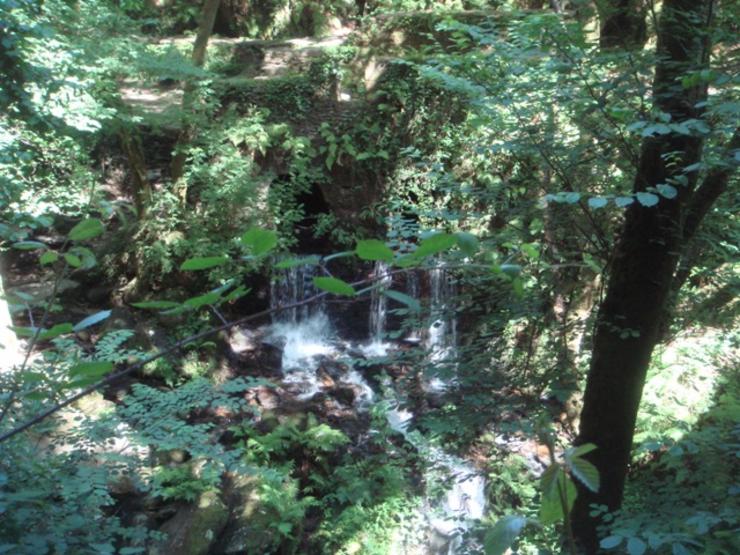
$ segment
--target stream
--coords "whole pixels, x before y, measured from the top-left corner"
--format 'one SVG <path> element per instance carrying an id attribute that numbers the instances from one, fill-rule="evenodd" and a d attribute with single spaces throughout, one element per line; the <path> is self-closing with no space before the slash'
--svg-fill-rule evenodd
<path id="1" fill-rule="evenodd" d="M 413 538 L 433 537 L 423 545 L 401 537 L 391 552 L 395 555 L 417 554 L 434 555 L 458 555 L 464 544 L 463 534 L 485 513 L 485 478 L 471 463 L 428 442 L 412 425 L 415 414 L 401 407 L 398 400 L 402 392 L 394 390 L 388 378 L 384 392 L 373 388 L 361 369 L 355 368 L 351 360 L 359 355 L 367 359 L 384 356 L 400 348 L 402 342 L 425 346 L 429 361 L 443 366 L 454 374 L 457 339 L 457 323 L 448 306 L 455 293 L 454 282 L 442 266 L 429 270 L 410 274 L 404 285 L 407 294 L 418 299 L 423 284 L 427 287 L 429 308 L 426 312 L 426 325 L 404 337 L 389 341 L 388 298 L 375 288 L 371 293 L 367 339 L 363 341 L 350 341 L 343 338 L 332 322 L 327 304 L 318 303 L 277 313 L 266 331 L 267 341 L 282 348 L 281 369 L 283 386 L 302 400 L 309 400 L 326 389 L 320 373 L 321 362 L 329 359 L 341 362 L 342 373 L 331 376 L 336 384 L 352 387 L 355 392 L 354 409 L 359 412 L 367 411 L 376 402 L 384 401 L 390 407 L 386 414 L 387 425 L 415 447 L 427 463 L 424 478 L 426 484 L 444 493 L 435 495 L 428 494 L 414 521 L 427 530 L 414 530 Z M 271 292 L 271 305 L 275 307 L 303 300 L 317 293 L 312 282 L 316 269 L 313 265 L 288 269 L 274 280 Z M 425 379 L 423 386 L 429 395 L 440 395 L 455 381 L 454 375 L 448 378 L 436 377 Z M 382 287 L 390 287 L 393 281 L 384 263 L 376 263 L 373 273 Z"/>

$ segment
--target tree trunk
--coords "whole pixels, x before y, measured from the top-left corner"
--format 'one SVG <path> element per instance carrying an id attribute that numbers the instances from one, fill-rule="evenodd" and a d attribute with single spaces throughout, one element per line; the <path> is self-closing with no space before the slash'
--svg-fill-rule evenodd
<path id="1" fill-rule="evenodd" d="M 205 0 L 191 57 L 191 62 L 197 67 L 203 67 L 205 60 L 207 45 L 212 32 L 219 5 L 221 0 Z M 185 164 L 187 157 L 185 150 L 192 137 L 192 127 L 185 122 L 175 147 L 175 153 L 171 165 L 171 178 L 174 183 L 183 177 Z M 189 82 L 184 86 L 183 105 L 183 111 L 186 116 L 190 111 L 193 101 L 193 84 Z"/>
<path id="2" fill-rule="evenodd" d="M 619 47 L 629 49 L 639 49 L 643 47 L 647 39 L 647 28 L 645 17 L 644 1 L 640 0 L 610 0 L 597 2 L 600 22 L 600 48 L 608 48 Z"/>
<path id="3" fill-rule="evenodd" d="M 591 504 L 605 505 L 611 511 L 620 507 L 630 458 L 635 423 L 649 362 L 656 342 L 664 307 L 670 288 L 683 238 L 682 228 L 685 211 L 695 185 L 696 172 L 692 172 L 686 185 L 676 185 L 677 195 L 672 199 L 661 198 L 655 206 L 646 207 L 635 201 L 627 211 L 621 237 L 617 246 L 607 284 L 606 296 L 600 308 L 595 331 L 592 358 L 585 391 L 578 444 L 590 442 L 599 447 L 587 457 L 596 465 L 601 477 L 601 488 L 595 495 L 579 484 L 579 494 L 573 510 L 573 529 L 581 545 L 589 555 L 598 551 L 597 521 L 589 516 Z M 682 88 L 680 78 L 685 73 L 705 66 L 708 55 L 708 29 L 712 8 L 712 0 L 665 0 L 660 22 L 654 90 L 654 103 L 659 110 L 671 115 L 671 122 L 676 123 L 701 116 L 695 105 L 706 96 L 706 87 Z M 682 174 L 683 168 L 698 161 L 701 155 L 701 137 L 671 133 L 644 139 L 633 192 L 643 192 Z"/>

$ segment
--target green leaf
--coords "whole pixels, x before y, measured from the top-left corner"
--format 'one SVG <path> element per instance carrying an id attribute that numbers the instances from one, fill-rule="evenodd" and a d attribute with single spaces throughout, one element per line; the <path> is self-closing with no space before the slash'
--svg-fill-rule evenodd
<path id="1" fill-rule="evenodd" d="M 570 463 L 570 468 L 573 475 L 577 478 L 589 489 L 594 492 L 598 492 L 600 485 L 600 477 L 597 468 L 590 462 L 580 457 L 573 457 Z"/>
<path id="2" fill-rule="evenodd" d="M 593 197 L 588 199 L 588 206 L 594 209 L 598 209 L 603 207 L 607 205 L 608 201 L 605 197 Z"/>
<path id="3" fill-rule="evenodd" d="M 647 546 L 645 542 L 640 539 L 635 537 L 631 537 L 628 541 L 627 546 L 627 550 L 629 555 L 642 555 L 647 551 Z"/>
<path id="4" fill-rule="evenodd" d="M 521 252 L 526 256 L 531 259 L 535 260 L 539 258 L 539 250 L 536 244 L 530 243 L 523 243 L 520 247 Z"/>
<path id="5" fill-rule="evenodd" d="M 392 262 L 393 258 L 393 252 L 386 244 L 379 240 L 374 239 L 358 241 L 355 251 L 358 257 L 364 260 Z"/>
<path id="6" fill-rule="evenodd" d="M 503 555 L 511 546 L 520 534 L 527 522 L 527 518 L 517 515 L 508 515 L 498 520 L 494 526 L 486 532 L 484 539 L 484 549 L 486 555 Z"/>
<path id="7" fill-rule="evenodd" d="M 189 308 L 196 309 L 206 305 L 210 305 L 214 304 L 219 301 L 221 297 L 220 293 L 216 292 L 210 292 L 203 295 L 198 296 L 190 298 L 184 301 L 183 305 Z"/>
<path id="8" fill-rule="evenodd" d="M 37 241 L 21 241 L 13 244 L 12 247 L 19 250 L 30 250 L 43 249 L 47 248 L 45 244 Z"/>
<path id="9" fill-rule="evenodd" d="M 77 256 L 66 252 L 63 256 L 67 264 L 73 268 L 79 268 L 82 264 L 82 260 Z"/>
<path id="10" fill-rule="evenodd" d="M 253 227 L 242 236 L 241 240 L 244 245 L 249 248 L 254 256 L 261 256 L 267 254 L 277 246 L 278 242 L 278 237 L 276 232 L 272 230 L 267 230 Z"/>
<path id="11" fill-rule="evenodd" d="M 162 300 L 158 301 L 144 301 L 136 303 L 132 303 L 132 306 L 143 309 L 148 309 L 161 310 L 175 308 L 181 306 L 178 302 Z"/>
<path id="12" fill-rule="evenodd" d="M 183 262 L 180 267 L 180 270 L 187 271 L 201 270 L 223 265 L 229 258 L 225 256 L 215 256 L 213 257 L 197 257 L 191 258 Z"/>
<path id="13" fill-rule="evenodd" d="M 613 535 L 605 538 L 600 541 L 600 547 L 604 549 L 610 549 L 619 546 L 622 542 L 624 538 L 620 536 Z"/>
<path id="14" fill-rule="evenodd" d="M 470 233 L 466 232 L 457 232 L 455 235 L 458 246 L 462 252 L 469 256 L 474 256 L 478 252 L 479 248 L 479 242 L 476 236 Z"/>
<path id="15" fill-rule="evenodd" d="M 98 323 L 108 318 L 111 314 L 111 310 L 104 310 L 87 317 L 75 325 L 73 329 L 76 333 L 80 331 Z"/>
<path id="16" fill-rule="evenodd" d="M 58 253 L 50 250 L 45 252 L 40 256 L 39 261 L 41 265 L 51 264 L 57 261 L 59 257 Z"/>
<path id="17" fill-rule="evenodd" d="M 386 290 L 382 292 L 388 297 L 396 301 L 405 305 L 415 312 L 419 312 L 421 308 L 420 302 L 416 299 L 410 296 L 400 292 L 393 290 Z"/>
<path id="18" fill-rule="evenodd" d="M 98 362 L 87 362 L 79 363 L 70 369 L 69 374 L 72 377 L 98 378 L 103 376 L 113 368 L 113 363 L 106 361 L 100 361 Z"/>
<path id="19" fill-rule="evenodd" d="M 580 193 L 574 192 L 567 192 L 563 197 L 563 199 L 566 203 L 573 204 L 577 203 L 580 199 L 581 197 Z"/>
<path id="20" fill-rule="evenodd" d="M 630 196 L 631 197 L 617 197 L 614 201 L 617 206 L 621 208 L 625 207 L 633 203 L 634 202 L 634 198 Z"/>
<path id="21" fill-rule="evenodd" d="M 444 233 L 437 233 L 422 240 L 419 246 L 413 254 L 417 257 L 425 257 L 439 253 L 448 250 L 456 244 L 456 238 L 452 235 Z"/>
<path id="22" fill-rule="evenodd" d="M 38 329 L 37 327 L 8 326 L 17 336 L 22 337 L 33 337 L 36 333 Z"/>
<path id="23" fill-rule="evenodd" d="M 566 511 L 570 511 L 576 498 L 577 494 L 575 486 L 560 464 L 551 464 L 543 474 L 541 480 L 541 487 L 542 495 L 540 511 L 540 522 L 545 525 L 554 523 L 563 519 L 564 515 L 560 489 L 565 488 Z"/>
<path id="24" fill-rule="evenodd" d="M 307 265 L 315 265 L 319 263 L 320 259 L 319 257 L 314 255 L 314 256 L 303 257 L 299 258 L 295 258 L 284 260 L 275 264 L 275 268 L 280 269 L 289 269 L 295 267 Z"/>
<path id="25" fill-rule="evenodd" d="M 573 457 L 580 457 L 597 449 L 596 445 L 592 443 L 586 443 L 579 446 L 572 448 L 571 455 Z"/>
<path id="26" fill-rule="evenodd" d="M 103 233 L 104 231 L 104 225 L 97 219 L 91 218 L 83 220 L 73 227 L 69 233 L 68 238 L 73 241 L 80 241 L 93 238 Z"/>
<path id="27" fill-rule="evenodd" d="M 677 189 L 671 185 L 665 184 L 659 184 L 656 188 L 659 193 L 664 197 L 668 199 L 672 199 L 676 197 L 678 193 Z"/>
<path id="28" fill-rule="evenodd" d="M 636 195 L 637 200 L 642 206 L 649 207 L 653 206 L 657 204 L 659 200 L 658 196 L 654 194 L 646 192 L 638 192 Z"/>
<path id="29" fill-rule="evenodd" d="M 343 280 L 331 277 L 314 277 L 313 282 L 316 287 L 324 291 L 339 295 L 349 296 L 353 296 L 357 293 L 352 286 L 344 281 Z"/>
<path id="30" fill-rule="evenodd" d="M 39 340 L 48 340 L 60 336 L 60 335 L 70 333 L 74 331 L 73 325 L 70 323 L 63 323 L 52 326 L 50 329 L 42 331 L 39 335 Z"/>

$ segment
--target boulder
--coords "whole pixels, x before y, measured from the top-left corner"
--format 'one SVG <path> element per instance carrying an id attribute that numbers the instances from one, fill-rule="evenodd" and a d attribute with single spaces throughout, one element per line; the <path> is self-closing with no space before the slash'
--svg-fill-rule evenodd
<path id="1" fill-rule="evenodd" d="M 148 551 L 150 555 L 206 555 L 227 524 L 229 512 L 216 491 L 208 491 L 203 493 L 195 504 L 182 507 L 176 514 L 161 527 L 160 531 L 167 535 L 167 539 Z"/>

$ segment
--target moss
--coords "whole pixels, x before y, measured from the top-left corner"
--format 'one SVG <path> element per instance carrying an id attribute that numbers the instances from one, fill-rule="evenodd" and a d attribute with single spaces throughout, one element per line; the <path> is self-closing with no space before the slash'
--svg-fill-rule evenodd
<path id="1" fill-rule="evenodd" d="M 220 535 L 226 524 L 230 513 L 216 491 L 210 490 L 202 494 L 196 504 L 184 507 L 171 519 L 163 525 L 161 529 L 169 538 L 152 551 L 150 555 L 162 555 L 174 553 L 181 555 L 205 555 L 209 550 L 215 539 Z"/>

